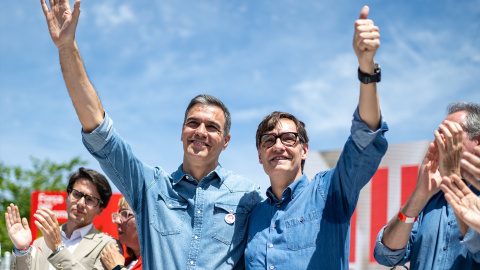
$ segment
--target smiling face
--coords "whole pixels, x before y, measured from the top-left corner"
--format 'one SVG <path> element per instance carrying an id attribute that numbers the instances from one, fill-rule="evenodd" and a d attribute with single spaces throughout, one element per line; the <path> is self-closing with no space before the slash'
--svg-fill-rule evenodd
<path id="1" fill-rule="evenodd" d="M 115 223 L 117 226 L 119 240 L 121 244 L 134 249 L 139 246 L 138 236 L 136 228 L 135 217 L 130 207 L 126 203 L 126 205 L 120 207 L 118 211 L 127 218 L 119 218 Z"/>
<path id="2" fill-rule="evenodd" d="M 297 142 L 292 146 L 285 146 L 278 137 L 275 144 L 268 148 L 260 146 L 258 150 L 259 160 L 273 184 L 274 181 L 286 181 L 290 184 L 303 174 L 301 166 L 302 160 L 306 160 L 308 152 L 308 143 L 302 145 L 299 138 L 297 138 Z M 298 132 L 295 124 L 291 119 L 284 118 L 279 121 L 274 129 L 265 133 L 277 135 L 288 132 Z"/>
<path id="3" fill-rule="evenodd" d="M 194 164 L 213 169 L 217 166 L 220 153 L 226 148 L 230 139 L 230 134 L 225 136 L 224 131 L 225 119 L 225 115 L 221 108 L 215 106 L 211 106 L 199 103 L 193 106 L 189 111 L 182 129 L 181 141 L 183 142 L 184 156 L 184 168 L 192 166 Z"/>
<path id="4" fill-rule="evenodd" d="M 85 196 L 78 200 L 74 199 L 72 195 L 68 195 L 66 201 L 67 207 L 68 223 L 72 224 L 74 228 L 79 228 L 83 227 L 92 223 L 96 215 L 100 215 L 102 212 L 101 203 L 96 206 L 90 206 L 85 203 Z M 90 195 L 96 198 L 100 198 L 100 196 L 95 185 L 90 181 L 84 178 L 80 178 L 73 184 L 73 189 L 77 190 L 87 195 Z"/>

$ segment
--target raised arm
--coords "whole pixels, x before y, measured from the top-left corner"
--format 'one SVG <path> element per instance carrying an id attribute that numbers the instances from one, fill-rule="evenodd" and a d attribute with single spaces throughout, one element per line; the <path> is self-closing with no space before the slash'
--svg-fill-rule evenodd
<path id="1" fill-rule="evenodd" d="M 462 141 L 463 131 L 460 124 L 445 120 L 434 133 L 435 139 L 435 143 L 431 143 L 420 168 L 417 184 L 415 189 L 406 203 L 400 210 L 401 214 L 410 217 L 414 217 L 418 216 L 433 195 L 439 191 L 443 176 L 459 175 L 460 171 L 460 159 L 462 148 Z M 395 216 L 389 223 L 385 229 L 383 236 L 382 243 L 392 250 L 398 250 L 404 248 L 407 244 L 410 238 L 411 231 L 413 227 L 413 223 L 406 223 Z M 458 222 L 462 233 L 465 234 L 466 229 L 462 222 Z"/>
<path id="2" fill-rule="evenodd" d="M 367 74 L 373 74 L 375 70 L 375 64 L 374 57 L 376 52 L 380 45 L 380 37 L 379 30 L 372 20 L 368 19 L 369 8 L 368 6 L 364 6 L 361 11 L 359 19 L 355 23 L 355 32 L 353 40 L 353 47 L 358 59 L 360 71 Z M 360 116 L 362 119 L 372 131 L 376 131 L 380 125 L 380 110 L 376 82 L 365 84 L 360 82 L 360 95 L 358 108 Z"/>
<path id="3" fill-rule="evenodd" d="M 72 13 L 68 0 L 50 0 L 50 10 L 48 7 L 45 0 L 41 0 L 42 9 L 46 18 L 48 27 L 52 40 L 58 49 L 61 67 L 64 79 L 71 98 L 80 121 L 85 132 L 90 132 L 100 125 L 103 120 L 104 114 L 100 100 L 86 73 L 80 54 L 75 41 L 75 33 L 79 18 L 80 12 L 80 0 L 76 0 Z"/>

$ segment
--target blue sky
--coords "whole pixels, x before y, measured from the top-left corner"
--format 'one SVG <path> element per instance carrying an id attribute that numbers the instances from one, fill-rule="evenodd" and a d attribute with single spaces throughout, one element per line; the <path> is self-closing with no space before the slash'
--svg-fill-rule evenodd
<path id="1" fill-rule="evenodd" d="M 375 60 L 382 65 L 382 82 L 378 85 L 382 112 L 391 129 L 386 135 L 390 144 L 433 139 L 433 132 L 445 116 L 445 107 L 449 102 L 461 100 L 480 102 L 480 0 L 441 1 L 435 0 L 413 1 L 364 1 L 208 0 L 134 1 L 116 0 L 94 1 L 84 0 L 76 37 L 87 71 L 117 129 L 131 145 L 136 155 L 146 163 L 173 171 L 182 163 L 181 127 L 184 111 L 190 99 L 201 92 L 219 97 L 230 109 L 232 116 L 232 138 L 227 150 L 221 154 L 220 162 L 225 167 L 257 180 L 264 189 L 269 186 L 269 181 L 258 161 L 254 139 L 257 125 L 265 115 L 275 110 L 288 111 L 304 121 L 310 138 L 310 151 L 341 149 L 349 133 L 351 116 L 357 103 L 359 83 L 356 77 L 357 61 L 351 45 L 354 24 L 364 4 L 370 5 L 370 16 L 380 28 L 381 44 Z M 89 161 L 88 167 L 101 170 L 95 160 L 91 158 L 81 143 L 80 125 L 66 90 L 60 70 L 57 50 L 50 38 L 39 0 L 14 2 L 0 1 L 0 160 L 6 164 L 30 167 L 30 156 L 62 162 L 77 156 Z"/>

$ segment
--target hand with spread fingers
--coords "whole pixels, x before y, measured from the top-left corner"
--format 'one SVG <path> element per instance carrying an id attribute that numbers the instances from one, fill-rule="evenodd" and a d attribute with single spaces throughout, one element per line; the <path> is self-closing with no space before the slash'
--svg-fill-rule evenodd
<path id="1" fill-rule="evenodd" d="M 441 188 L 445 194 L 445 198 L 451 206 L 455 213 L 457 217 L 463 220 L 463 222 L 478 232 L 480 232 L 480 198 L 464 183 L 460 177 L 456 175 L 452 175 L 451 177 L 444 177 L 442 183 Z"/>
<path id="2" fill-rule="evenodd" d="M 460 161 L 462 156 L 463 144 L 463 130 L 459 123 L 454 122 L 447 120 L 445 120 L 440 124 L 439 129 L 434 132 L 435 140 L 435 144 L 437 145 L 439 153 L 439 166 L 438 168 L 442 177 L 449 176 L 453 174 L 460 176 Z"/>
<path id="3" fill-rule="evenodd" d="M 463 177 L 478 190 L 480 190 L 480 146 L 478 146 L 474 148 L 474 154 L 468 152 L 464 152 L 461 162 L 462 174 Z"/>
<path id="4" fill-rule="evenodd" d="M 37 220 L 34 223 L 42 233 L 44 237 L 46 245 L 54 252 L 56 251 L 58 246 L 62 244 L 60 229 L 57 219 L 54 213 L 49 209 L 44 208 L 40 210 L 37 210 L 34 216 Z"/>
<path id="5" fill-rule="evenodd" d="M 125 259 L 123 255 L 119 253 L 118 246 L 112 243 L 112 244 L 105 246 L 101 254 L 101 259 L 107 269 L 113 269 L 115 266 L 120 265 L 125 265 Z"/>
<path id="6" fill-rule="evenodd" d="M 7 213 L 5 213 L 5 217 L 7 230 L 9 236 L 16 249 L 20 250 L 24 250 L 28 248 L 32 239 L 32 235 L 26 218 L 21 219 L 19 212 L 18 207 L 13 204 L 9 204 L 11 205 L 7 207 Z"/>
<path id="7" fill-rule="evenodd" d="M 52 40 L 59 50 L 63 45 L 73 45 L 75 38 L 75 33 L 80 13 L 80 0 L 77 0 L 74 5 L 73 13 L 68 0 L 49 0 L 50 10 L 47 5 L 46 0 L 41 0 L 42 9 L 46 18 L 48 27 Z"/>

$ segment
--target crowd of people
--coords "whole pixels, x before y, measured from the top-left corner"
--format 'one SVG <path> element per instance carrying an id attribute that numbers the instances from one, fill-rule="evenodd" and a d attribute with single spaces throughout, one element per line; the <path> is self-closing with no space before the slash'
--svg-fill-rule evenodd
<path id="1" fill-rule="evenodd" d="M 257 127 L 256 142 L 259 162 L 272 183 L 263 201 L 258 183 L 222 167 L 219 162 L 220 153 L 226 149 L 230 140 L 231 117 L 228 108 L 218 99 L 210 95 L 198 95 L 192 99 L 186 109 L 182 127 L 183 161 L 175 172 L 168 173 L 160 167 L 149 166 L 137 158 L 128 144 L 115 129 L 86 73 L 75 39 L 76 28 L 80 15 L 80 0 L 76 0 L 73 11 L 66 0 L 41 1 L 51 38 L 58 49 L 61 68 L 68 91 L 82 126 L 82 139 L 87 150 L 98 160 L 104 173 L 123 195 L 112 218 L 118 229 L 118 240 L 98 231 L 92 223 L 95 216 L 102 214 L 113 194 L 107 178 L 98 172 L 82 168 L 72 174 L 67 187 L 67 222 L 60 227 L 53 212 L 47 209 L 37 210 L 35 223 L 44 236 L 33 242 L 27 219 L 20 217 L 18 207 L 12 203 L 5 214 L 7 231 L 14 245 L 11 269 L 215 269 L 349 269 L 350 222 L 361 190 L 375 174 L 388 146 L 385 134 L 388 128 L 381 115 L 377 87 L 381 79 L 381 70 L 374 57 L 380 45 L 379 29 L 369 17 L 369 7 L 363 7 L 354 25 L 353 48 L 358 60 L 359 102 L 353 113 L 351 133 L 334 168 L 320 172 L 310 179 L 302 172 L 309 149 L 309 140 L 304 123 L 288 112 L 274 112 L 266 116 Z M 415 190 L 393 219 L 378 233 L 374 255 L 379 264 L 390 266 L 410 264 L 411 269 L 480 269 L 480 104 L 456 101 L 449 106 L 448 115 L 436 131 L 421 166 Z"/>

